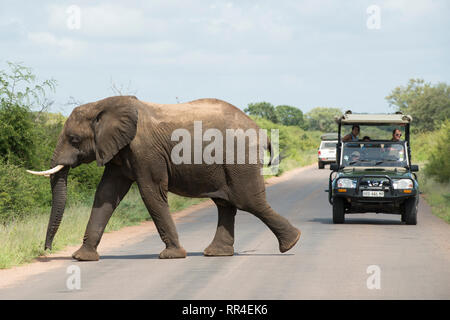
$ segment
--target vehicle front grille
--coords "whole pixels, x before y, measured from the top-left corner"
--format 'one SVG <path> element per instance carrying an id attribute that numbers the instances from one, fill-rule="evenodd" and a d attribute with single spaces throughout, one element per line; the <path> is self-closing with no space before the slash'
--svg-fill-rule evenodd
<path id="1" fill-rule="evenodd" d="M 385 187 L 390 187 L 390 183 L 388 179 L 384 178 L 363 178 L 360 182 L 360 188 L 367 189 L 377 189 Z"/>

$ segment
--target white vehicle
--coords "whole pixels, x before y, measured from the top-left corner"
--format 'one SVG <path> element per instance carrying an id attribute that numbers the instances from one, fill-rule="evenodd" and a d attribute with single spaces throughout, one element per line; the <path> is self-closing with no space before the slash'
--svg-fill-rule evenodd
<path id="1" fill-rule="evenodd" d="M 322 140 L 322 141 L 318 150 L 318 167 L 319 169 L 323 169 L 326 163 L 327 164 L 328 164 L 336 162 L 336 146 L 338 141 L 336 140 Z"/>

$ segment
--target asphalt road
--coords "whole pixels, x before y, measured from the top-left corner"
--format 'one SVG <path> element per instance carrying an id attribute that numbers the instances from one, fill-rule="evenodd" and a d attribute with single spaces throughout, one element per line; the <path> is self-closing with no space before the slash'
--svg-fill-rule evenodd
<path id="1" fill-rule="evenodd" d="M 331 218 L 331 211 L 326 192 L 329 169 L 322 170 L 312 168 L 296 174 L 288 180 L 268 188 L 268 199 L 273 208 L 302 230 L 302 235 L 298 244 L 285 254 L 279 253 L 276 239 L 267 227 L 255 217 L 245 212 L 238 212 L 236 219 L 235 255 L 231 257 L 204 257 L 201 252 L 211 241 L 215 231 L 217 220 L 216 207 L 210 207 L 199 210 L 177 221 L 181 243 L 189 253 L 186 259 L 160 260 L 157 255 L 164 247 L 157 233 L 151 233 L 142 241 L 104 252 L 100 250 L 101 260 L 97 262 L 81 262 L 66 260 L 60 267 L 28 278 L 12 287 L 0 289 L 0 299 L 352 299 L 450 299 L 450 226 L 431 214 L 428 206 L 421 200 L 417 226 L 401 225 L 399 216 L 375 214 L 347 215 L 345 225 L 333 225 Z M 66 283 L 68 278 L 67 269 L 71 264 L 80 267 L 81 290 L 68 290 Z M 368 277 L 374 288 L 369 289 L 367 283 Z M 367 269 L 375 268 L 377 272 L 369 274 Z"/>

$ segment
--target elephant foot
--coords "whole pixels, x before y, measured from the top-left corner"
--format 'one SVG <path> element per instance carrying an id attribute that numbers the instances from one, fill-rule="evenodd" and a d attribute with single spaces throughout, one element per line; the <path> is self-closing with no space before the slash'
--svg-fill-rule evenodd
<path id="1" fill-rule="evenodd" d="M 279 249 L 281 253 L 283 253 L 291 249 L 298 241 L 300 237 L 301 233 L 299 229 L 295 228 L 294 228 L 293 232 L 290 233 L 289 237 L 287 237 L 284 239 L 279 239 Z"/>
<path id="2" fill-rule="evenodd" d="M 178 248 L 167 248 L 162 251 L 159 256 L 160 259 L 167 259 L 182 258 L 186 258 L 187 254 L 184 248 L 180 247 Z"/>
<path id="3" fill-rule="evenodd" d="M 96 250 L 95 249 L 91 249 L 84 246 L 83 245 L 80 249 L 73 253 L 72 258 L 73 258 L 79 261 L 97 261 L 99 260 L 99 256 Z"/>
<path id="4" fill-rule="evenodd" d="M 219 246 L 217 245 L 211 244 L 203 252 L 205 256 L 233 256 L 234 254 L 234 247 L 229 245 L 223 245 Z"/>

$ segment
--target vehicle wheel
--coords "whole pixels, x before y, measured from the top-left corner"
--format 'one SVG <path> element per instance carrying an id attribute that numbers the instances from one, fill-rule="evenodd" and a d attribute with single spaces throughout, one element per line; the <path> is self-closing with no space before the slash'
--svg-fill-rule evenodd
<path id="1" fill-rule="evenodd" d="M 402 216 L 402 221 L 404 215 L 404 222 L 408 225 L 416 225 L 417 223 L 417 212 L 418 202 L 416 198 L 410 198 L 405 201 L 405 211 L 403 215 Z"/>
<path id="2" fill-rule="evenodd" d="M 344 198 L 336 197 L 334 198 L 333 199 L 333 223 L 336 224 L 341 224 L 345 222 L 345 215 Z"/>
<path id="3" fill-rule="evenodd" d="M 324 169 L 324 163 L 320 161 L 318 163 L 318 168 L 320 169 Z"/>

